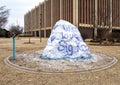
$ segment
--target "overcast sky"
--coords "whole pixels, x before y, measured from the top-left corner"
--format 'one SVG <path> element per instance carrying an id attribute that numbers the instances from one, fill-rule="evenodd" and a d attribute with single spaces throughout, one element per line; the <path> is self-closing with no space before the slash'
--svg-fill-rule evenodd
<path id="1" fill-rule="evenodd" d="M 15 24 L 21 24 L 19 25 L 24 26 L 24 14 L 26 13 L 37 5 L 40 3 L 38 2 L 42 2 L 45 0 L 0 0 L 0 6 L 5 6 L 7 7 L 5 8 L 10 10 L 10 15 L 8 21 L 9 19 L 7 26 L 7 27 L 13 24 L 17 25 Z"/>

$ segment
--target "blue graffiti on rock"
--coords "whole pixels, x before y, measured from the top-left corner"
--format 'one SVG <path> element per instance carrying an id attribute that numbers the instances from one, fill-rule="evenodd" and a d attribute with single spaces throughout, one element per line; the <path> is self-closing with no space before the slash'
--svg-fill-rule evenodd
<path id="1" fill-rule="evenodd" d="M 55 39 L 55 36 L 51 36 L 50 39 L 52 43 Z"/>
<path id="2" fill-rule="evenodd" d="M 64 55 L 69 55 L 69 56 L 73 55 L 73 46 L 72 45 L 68 45 L 64 40 L 62 40 L 59 42 L 58 51 L 65 51 L 67 53 Z"/>
<path id="3" fill-rule="evenodd" d="M 89 50 L 87 46 L 86 45 L 86 44 L 80 42 L 84 42 L 83 41 L 82 37 L 78 34 L 68 33 L 69 32 L 73 30 L 74 29 L 66 29 L 64 28 L 65 31 L 63 32 L 61 32 L 61 36 L 62 36 L 58 44 L 58 49 L 57 47 L 58 51 L 65 52 L 65 56 L 71 56 L 75 53 L 80 51 L 83 52 L 89 52 Z M 73 45 L 69 43 L 69 39 L 70 41 L 74 40 L 75 44 L 74 42 L 74 47 Z"/>

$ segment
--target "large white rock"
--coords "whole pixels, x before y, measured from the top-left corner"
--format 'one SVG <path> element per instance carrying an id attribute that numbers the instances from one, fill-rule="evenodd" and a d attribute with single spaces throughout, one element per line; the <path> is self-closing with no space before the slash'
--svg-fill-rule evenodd
<path id="1" fill-rule="evenodd" d="M 78 28 L 73 25 L 72 24 L 68 22 L 63 20 L 59 20 L 55 25 L 53 28 L 53 31 L 52 29 L 51 34 L 49 38 L 46 46 L 44 50 L 43 51 L 42 58 L 45 59 L 78 59 L 76 60 L 80 59 L 81 60 L 90 59 L 91 57 L 89 49 L 85 43 L 84 42 L 79 31 L 78 32 Z"/>

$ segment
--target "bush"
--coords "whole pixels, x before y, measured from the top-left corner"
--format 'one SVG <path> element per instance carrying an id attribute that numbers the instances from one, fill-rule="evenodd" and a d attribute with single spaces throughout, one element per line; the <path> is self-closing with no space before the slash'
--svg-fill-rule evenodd
<path id="1" fill-rule="evenodd" d="M 85 33 L 81 33 L 81 35 L 83 39 L 84 40 L 88 38 L 88 35 Z"/>
<path id="2" fill-rule="evenodd" d="M 20 34 L 19 37 L 33 37 L 33 35 L 31 34 Z"/>
<path id="3" fill-rule="evenodd" d="M 0 37 L 7 37 L 5 38 L 10 37 L 10 35 L 9 31 L 8 31 L 4 29 L 0 29 Z"/>
<path id="4" fill-rule="evenodd" d="M 118 32 L 114 33 L 112 33 L 112 37 L 115 38 L 120 38 L 120 33 Z"/>

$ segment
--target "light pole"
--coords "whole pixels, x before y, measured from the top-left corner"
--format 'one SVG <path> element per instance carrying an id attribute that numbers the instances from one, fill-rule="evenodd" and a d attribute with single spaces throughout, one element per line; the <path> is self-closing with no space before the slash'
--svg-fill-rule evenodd
<path id="1" fill-rule="evenodd" d="M 98 13 L 97 7 L 98 5 L 97 6 L 98 2 L 99 1 L 95 0 L 95 15 L 94 28 L 94 38 L 96 41 L 97 37 L 97 31 L 98 19 L 97 13 Z"/>
<path id="2" fill-rule="evenodd" d="M 40 42 L 42 42 L 41 35 L 41 29 L 42 25 L 41 27 L 42 23 L 42 14 L 40 14 L 40 30 L 39 34 L 40 38 Z"/>
<path id="3" fill-rule="evenodd" d="M 109 19 L 110 17 L 109 21 L 110 19 L 109 24 L 109 34 L 111 37 L 112 31 L 112 0 L 110 0 L 110 12 Z"/>

